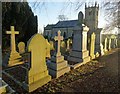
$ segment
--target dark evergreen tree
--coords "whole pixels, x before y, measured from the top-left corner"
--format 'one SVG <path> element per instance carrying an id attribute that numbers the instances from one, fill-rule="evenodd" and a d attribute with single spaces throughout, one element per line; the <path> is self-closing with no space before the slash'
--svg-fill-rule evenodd
<path id="1" fill-rule="evenodd" d="M 19 31 L 19 35 L 16 35 L 16 43 L 20 42 L 18 41 L 22 41 L 26 43 L 27 43 L 27 42 L 31 37 L 33 34 L 37 33 L 37 16 L 34 16 L 34 15 L 30 7 L 27 2 L 3 2 L 2 5 L 2 45 L 3 43 L 2 48 L 4 49 L 10 46 L 10 35 L 8 35 L 7 36 L 6 31 L 10 30 L 10 26 L 15 26 L 15 30 L 18 31 Z"/>

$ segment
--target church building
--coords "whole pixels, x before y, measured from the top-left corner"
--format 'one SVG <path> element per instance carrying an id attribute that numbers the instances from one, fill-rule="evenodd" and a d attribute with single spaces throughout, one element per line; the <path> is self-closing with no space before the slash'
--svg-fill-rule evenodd
<path id="1" fill-rule="evenodd" d="M 82 19 L 82 14 L 84 14 L 80 11 L 78 15 L 78 19 L 76 20 L 71 20 L 59 21 L 55 24 L 49 24 L 44 28 L 44 32 L 43 35 L 49 40 L 53 39 L 56 35 L 59 29 L 61 31 L 61 35 L 65 38 L 64 39 L 72 38 L 73 37 L 73 33 L 74 31 L 73 32 L 74 27 L 79 26 L 77 25 L 81 25 L 78 23 L 85 24 L 87 27 L 88 25 L 89 30 L 88 35 L 88 46 L 87 48 L 89 51 L 90 47 L 89 49 L 90 45 L 90 38 L 92 37 L 90 37 L 93 32 L 95 33 L 96 37 L 95 43 L 96 47 L 95 48 L 95 52 L 100 52 L 100 35 L 102 28 L 98 28 L 98 20 L 99 8 L 99 4 L 96 3 L 96 1 L 94 6 L 87 6 L 85 3 L 85 18 L 84 15 Z"/>

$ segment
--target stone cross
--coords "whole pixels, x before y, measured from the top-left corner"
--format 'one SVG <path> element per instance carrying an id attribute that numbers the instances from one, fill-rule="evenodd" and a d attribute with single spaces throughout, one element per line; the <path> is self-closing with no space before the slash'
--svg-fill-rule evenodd
<path id="1" fill-rule="evenodd" d="M 21 56 L 20 55 L 16 50 L 15 38 L 15 34 L 19 34 L 19 32 L 14 30 L 14 26 L 11 26 L 11 31 L 6 31 L 7 34 L 11 34 L 11 51 L 9 60 L 8 65 L 8 66 L 12 66 L 17 65 L 25 63 L 21 61 Z"/>
<path id="2" fill-rule="evenodd" d="M 57 48 L 57 56 L 61 56 L 60 48 L 61 40 L 63 40 L 63 36 L 60 36 L 61 32 L 59 29 L 58 34 L 58 36 L 55 36 L 54 40 L 57 41 L 58 41 Z"/>
<path id="3" fill-rule="evenodd" d="M 7 34 L 11 34 L 11 52 L 16 52 L 15 39 L 15 34 L 19 34 L 19 32 L 14 30 L 14 26 L 11 26 L 11 31 L 6 31 Z"/>

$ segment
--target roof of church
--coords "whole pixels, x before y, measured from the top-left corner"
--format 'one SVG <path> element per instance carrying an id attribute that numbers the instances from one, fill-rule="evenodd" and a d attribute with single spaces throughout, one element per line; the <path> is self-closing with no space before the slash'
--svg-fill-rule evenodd
<path id="1" fill-rule="evenodd" d="M 47 29 L 51 29 L 56 25 L 54 24 L 49 24 L 44 28 Z"/>
<path id="2" fill-rule="evenodd" d="M 60 21 L 56 24 L 55 24 L 54 28 L 63 28 L 70 27 L 74 27 L 78 25 L 78 20 L 69 20 L 65 21 Z"/>

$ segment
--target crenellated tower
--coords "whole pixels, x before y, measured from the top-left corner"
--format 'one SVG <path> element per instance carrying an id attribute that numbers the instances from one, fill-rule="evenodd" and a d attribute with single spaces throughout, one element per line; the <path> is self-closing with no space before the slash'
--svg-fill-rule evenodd
<path id="1" fill-rule="evenodd" d="M 99 4 L 97 5 L 97 2 L 96 1 L 94 6 L 88 6 L 85 4 L 85 24 L 90 28 L 90 31 L 92 32 L 93 30 L 96 30 L 98 28 L 98 13 L 99 13 Z M 91 31 L 92 30 L 92 31 Z"/>

